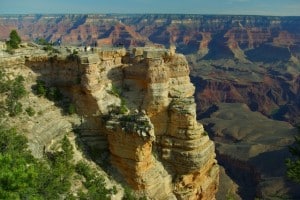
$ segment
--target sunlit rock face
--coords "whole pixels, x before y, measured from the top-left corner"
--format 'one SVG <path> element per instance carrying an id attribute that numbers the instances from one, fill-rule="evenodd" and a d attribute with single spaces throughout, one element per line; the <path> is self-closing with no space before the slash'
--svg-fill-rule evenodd
<path id="1" fill-rule="evenodd" d="M 92 52 L 85 52 L 79 49 L 76 55 L 62 52 L 56 55 L 42 54 L 33 54 L 23 57 L 23 64 L 48 84 L 63 88 L 66 93 L 71 97 L 78 107 L 78 111 L 82 118 L 82 135 L 88 137 L 97 134 L 97 141 L 88 141 L 94 147 L 99 150 L 99 154 L 105 151 L 109 152 L 111 167 L 115 168 L 129 186 L 139 193 L 154 199 L 213 199 L 218 188 L 219 170 L 215 157 L 214 143 L 209 139 L 201 124 L 196 121 L 196 105 L 193 97 L 194 87 L 189 80 L 189 67 L 184 56 L 176 53 L 174 48 L 166 49 L 154 47 L 144 47 L 127 51 L 123 48 L 97 48 Z"/>

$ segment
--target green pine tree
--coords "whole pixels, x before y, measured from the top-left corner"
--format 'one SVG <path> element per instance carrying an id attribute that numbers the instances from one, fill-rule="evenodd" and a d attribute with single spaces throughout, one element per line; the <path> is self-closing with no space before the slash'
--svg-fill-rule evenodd
<path id="1" fill-rule="evenodd" d="M 16 30 L 12 30 L 10 33 L 9 37 L 9 41 L 7 43 L 8 46 L 13 49 L 17 49 L 18 48 L 20 43 L 21 43 L 21 39 Z"/>

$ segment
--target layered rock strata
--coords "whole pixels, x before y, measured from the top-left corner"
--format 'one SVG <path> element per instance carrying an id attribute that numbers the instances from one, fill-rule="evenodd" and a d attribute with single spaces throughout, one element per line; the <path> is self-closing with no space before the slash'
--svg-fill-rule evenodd
<path id="1" fill-rule="evenodd" d="M 206 59 L 215 59 L 224 58 L 231 59 L 235 58 L 242 61 L 248 60 L 252 62 L 256 61 L 263 62 L 266 60 L 265 55 L 269 53 L 270 61 L 279 60 L 274 54 L 279 55 L 286 60 L 292 59 L 294 63 L 299 63 L 299 45 L 300 41 L 299 32 L 299 17 L 258 16 L 210 15 L 177 15 L 172 14 L 130 15 L 94 14 L 84 15 L 77 14 L 73 15 L 0 15 L 0 40 L 6 40 L 9 36 L 11 30 L 16 29 L 22 38 L 22 40 L 37 40 L 40 38 L 46 38 L 55 43 L 62 42 L 62 44 L 91 45 L 105 46 L 108 45 L 117 45 L 121 44 L 129 47 L 143 46 L 150 43 L 158 43 L 167 46 L 172 44 L 176 44 L 179 51 L 188 54 L 198 53 Z"/>
<path id="2" fill-rule="evenodd" d="M 106 150 L 109 154 L 112 166 L 116 168 L 128 184 L 135 190 L 153 199 L 213 199 L 217 189 L 219 169 L 215 159 L 214 144 L 210 141 L 203 128 L 196 120 L 196 106 L 193 98 L 194 88 L 189 79 L 189 68 L 186 60 L 183 55 L 176 54 L 174 49 L 137 48 L 129 52 L 122 48 L 96 49 L 92 52 L 82 52 L 66 55 L 62 49 L 60 54 L 54 55 L 42 54 L 25 56 L 25 65 L 38 75 L 38 79 L 42 79 L 50 86 L 54 85 L 61 88 L 71 97 L 78 107 L 78 111 L 81 116 L 81 134 L 87 137 L 97 134 L 97 141 L 87 141 L 99 150 L 99 154 Z"/>

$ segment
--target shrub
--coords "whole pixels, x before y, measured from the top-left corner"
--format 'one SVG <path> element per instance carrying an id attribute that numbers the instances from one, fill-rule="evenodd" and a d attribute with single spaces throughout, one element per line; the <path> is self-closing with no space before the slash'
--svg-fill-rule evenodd
<path id="1" fill-rule="evenodd" d="M 9 91 L 10 89 L 10 81 L 7 81 L 5 78 L 6 75 L 4 71 L 1 69 L 0 72 L 0 93 L 4 93 Z"/>
<path id="2" fill-rule="evenodd" d="M 9 48 L 16 49 L 18 48 L 20 43 L 21 43 L 21 39 L 16 30 L 12 30 L 9 36 L 9 41 L 7 43 L 7 47 Z"/>
<path id="3" fill-rule="evenodd" d="M 75 105 L 71 103 L 71 104 L 68 105 L 68 114 L 70 114 L 71 115 L 76 113 L 76 109 Z"/>
<path id="4" fill-rule="evenodd" d="M 122 200 L 136 200 L 136 198 L 133 193 L 132 190 L 128 187 L 124 187 L 124 197 L 123 195 Z"/>
<path id="5" fill-rule="evenodd" d="M 50 100 L 54 101 L 58 101 L 62 99 L 63 96 L 59 89 L 55 87 L 50 87 L 47 91 L 46 97 Z"/>
<path id="6" fill-rule="evenodd" d="M 121 105 L 119 109 L 120 114 L 124 114 L 128 112 L 128 109 L 126 105 L 126 100 L 125 99 L 121 97 Z"/>
<path id="7" fill-rule="evenodd" d="M 79 61 L 80 59 L 80 58 L 77 51 L 75 50 L 73 50 L 73 52 L 67 56 L 67 59 L 70 61 Z"/>
<path id="8" fill-rule="evenodd" d="M 52 101 L 57 101 L 62 100 L 63 96 L 59 89 L 55 87 L 49 87 L 51 88 L 46 87 L 46 86 L 45 82 L 41 80 L 37 80 L 36 83 L 35 89 L 38 96 L 43 96 L 47 98 Z"/>
<path id="9" fill-rule="evenodd" d="M 8 153 L 12 153 L 17 152 L 19 155 L 19 153 L 24 151 L 27 152 L 27 141 L 26 137 L 17 133 L 16 129 L 12 128 L 8 128 L 1 126 L 0 127 L 0 153 L 3 154 Z"/>
<path id="10" fill-rule="evenodd" d="M 49 45 L 44 46 L 43 49 L 45 51 L 53 51 L 53 47 L 52 46 L 48 44 Z"/>
<path id="11" fill-rule="evenodd" d="M 13 99 L 6 99 L 6 101 L 7 111 L 8 111 L 10 116 L 13 117 L 19 115 L 21 112 L 22 114 L 23 109 L 22 108 L 22 104 L 19 102 Z"/>
<path id="12" fill-rule="evenodd" d="M 30 106 L 25 109 L 26 113 L 30 116 L 34 116 L 35 114 L 35 110 Z"/>
<path id="13" fill-rule="evenodd" d="M 117 97 L 120 97 L 120 93 L 121 93 L 119 89 L 114 85 L 112 85 L 111 92 L 111 94 Z"/>
<path id="14" fill-rule="evenodd" d="M 207 136 L 208 134 L 208 132 L 204 130 L 205 131 L 201 134 L 204 136 Z"/>
<path id="15" fill-rule="evenodd" d="M 36 83 L 36 94 L 39 96 L 45 96 L 47 92 L 46 85 L 45 87 L 45 82 L 41 80 L 37 80 Z"/>
<path id="16" fill-rule="evenodd" d="M 23 83 L 24 81 L 24 80 L 23 76 L 20 75 L 15 78 L 15 79 L 11 81 L 9 80 L 5 80 L 5 73 L 1 71 L 0 72 L 0 93 L 3 93 L 8 92 L 8 96 L 13 99 L 18 100 L 25 96 L 27 93 Z"/>
<path id="17" fill-rule="evenodd" d="M 10 98 L 12 98 L 16 100 L 18 100 L 25 96 L 27 93 L 23 83 L 24 81 L 24 80 L 23 76 L 19 75 L 13 82 L 12 86 L 11 87 L 11 91 Z"/>
<path id="18" fill-rule="evenodd" d="M 93 174 L 92 174 L 91 170 L 86 162 L 81 161 L 79 162 L 75 165 L 75 171 L 79 174 L 83 176 L 88 180 L 91 180 L 93 178 Z"/>
<path id="19" fill-rule="evenodd" d="M 290 158 L 286 160 L 287 172 L 287 177 L 293 181 L 299 184 L 300 184 L 300 137 L 296 135 L 295 139 L 295 143 L 294 145 L 289 147 L 290 153 L 292 154 L 293 158 Z M 300 126 L 298 126 L 298 131 L 300 134 Z"/>
<path id="20" fill-rule="evenodd" d="M 105 185 L 105 181 L 103 177 L 98 173 L 94 170 L 88 166 L 88 164 L 82 161 L 81 161 L 76 164 L 75 169 L 76 172 L 85 178 L 84 186 L 86 187 L 87 191 L 88 192 L 83 192 L 79 193 L 80 199 L 86 199 L 86 200 L 90 199 L 94 199 L 109 200 L 112 193 L 113 195 L 115 191 L 111 189 L 107 189 Z"/>
<path id="21" fill-rule="evenodd" d="M 50 42 L 49 44 L 45 38 L 40 38 L 36 40 L 36 43 L 40 45 L 51 45 Z"/>
<path id="22" fill-rule="evenodd" d="M 17 77 L 13 80 L 6 80 L 5 77 L 5 73 L 2 71 L 0 71 L 0 93 L 6 93 L 6 97 L 5 101 L 1 102 L 1 103 L 0 109 L 3 117 L 5 112 L 9 112 L 10 117 L 11 116 L 15 116 L 21 113 L 22 111 L 22 104 L 17 100 L 19 100 L 27 94 L 26 90 L 23 84 L 24 80 L 23 76 L 19 76 Z"/>

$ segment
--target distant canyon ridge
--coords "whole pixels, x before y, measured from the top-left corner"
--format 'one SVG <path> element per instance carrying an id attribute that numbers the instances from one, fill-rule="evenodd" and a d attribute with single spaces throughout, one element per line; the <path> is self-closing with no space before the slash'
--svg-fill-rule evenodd
<path id="1" fill-rule="evenodd" d="M 24 41 L 30 41 L 42 38 L 54 43 L 60 42 L 64 45 L 96 46 L 100 47 L 121 45 L 127 47 L 153 45 L 176 46 L 178 52 L 187 55 L 191 69 L 191 78 L 196 87 L 196 98 L 199 118 L 204 117 L 211 105 L 221 102 L 234 103 L 246 103 L 254 111 L 259 111 L 271 118 L 288 121 L 294 124 L 299 123 L 300 109 L 300 78 L 299 74 L 300 68 L 300 17 L 237 16 L 218 15 L 162 14 L 97 14 L 81 15 L 0 15 L 0 40 L 7 39 L 11 30 L 16 29 Z"/>
<path id="2" fill-rule="evenodd" d="M 84 45 L 112 45 L 123 44 L 127 47 L 132 46 L 143 46 L 147 44 L 157 43 L 167 46 L 171 44 L 175 44 L 180 52 L 187 54 L 197 52 L 208 58 L 220 58 L 225 57 L 230 58 L 237 57 L 241 58 L 242 51 L 251 60 L 256 61 L 261 59 L 259 58 L 251 59 L 252 55 L 257 54 L 262 51 L 262 48 L 268 48 L 275 52 L 280 52 L 281 56 L 286 59 L 291 55 L 299 58 L 300 28 L 300 17 L 278 17 L 256 16 L 243 16 L 177 15 L 160 14 L 137 15 L 98 15 L 4 15 L 0 16 L 0 39 L 3 40 L 8 38 L 10 30 L 15 29 L 19 32 L 24 40 L 34 40 L 38 38 L 43 38 L 56 43 L 59 39 L 63 44 Z"/>

